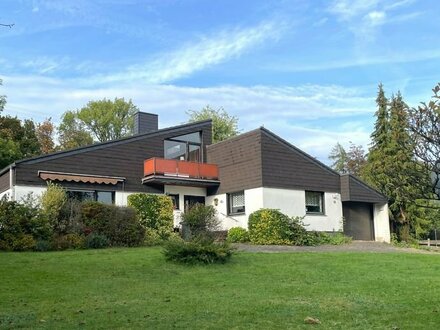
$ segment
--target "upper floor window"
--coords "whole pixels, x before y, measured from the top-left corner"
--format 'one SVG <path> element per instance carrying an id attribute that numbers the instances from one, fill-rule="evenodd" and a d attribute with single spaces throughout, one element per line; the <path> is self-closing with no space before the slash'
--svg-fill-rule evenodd
<path id="1" fill-rule="evenodd" d="M 306 191 L 305 194 L 305 201 L 306 213 L 309 214 L 323 214 L 324 212 L 324 193 L 322 192 Z"/>
<path id="2" fill-rule="evenodd" d="M 173 159 L 189 161 L 198 162 L 202 162 L 202 145 L 201 132 L 195 132 L 187 134 L 178 136 L 164 140 L 164 159 Z"/>
<path id="3" fill-rule="evenodd" d="M 236 192 L 228 194 L 228 214 L 236 214 L 245 213 L 245 200 L 244 191 L 239 191 L 241 192 Z"/>

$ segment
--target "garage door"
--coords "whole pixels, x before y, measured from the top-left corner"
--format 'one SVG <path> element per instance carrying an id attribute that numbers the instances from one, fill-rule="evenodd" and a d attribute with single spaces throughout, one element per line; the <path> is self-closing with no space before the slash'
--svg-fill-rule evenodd
<path id="1" fill-rule="evenodd" d="M 374 240 L 373 208 L 373 204 L 369 203 L 355 202 L 343 202 L 343 214 L 345 219 L 344 226 L 344 231 L 345 235 L 353 237 L 353 239 L 358 240 Z"/>

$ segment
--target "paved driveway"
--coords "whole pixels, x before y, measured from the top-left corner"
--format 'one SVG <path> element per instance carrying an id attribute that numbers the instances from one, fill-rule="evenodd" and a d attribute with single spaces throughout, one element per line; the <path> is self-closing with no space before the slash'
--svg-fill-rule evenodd
<path id="1" fill-rule="evenodd" d="M 438 253 L 434 251 L 427 251 L 422 249 L 406 248 L 395 247 L 389 244 L 369 241 L 354 241 L 350 244 L 338 245 L 302 246 L 289 246 L 267 245 L 234 244 L 238 251 L 240 251 L 270 253 L 287 252 L 362 252 L 385 253 L 423 253 L 427 254 Z M 440 248 L 438 248 L 438 252 L 440 252 Z"/>

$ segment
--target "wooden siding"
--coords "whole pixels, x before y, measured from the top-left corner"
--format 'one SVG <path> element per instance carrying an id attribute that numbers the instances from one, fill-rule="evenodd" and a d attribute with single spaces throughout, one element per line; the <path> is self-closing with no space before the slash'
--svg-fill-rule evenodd
<path id="1" fill-rule="evenodd" d="M 307 190 L 327 192 L 340 192 L 340 175 L 326 166 L 272 133 L 262 128 L 261 140 L 262 154 L 263 186 L 276 188 L 291 189 Z"/>
<path id="2" fill-rule="evenodd" d="M 46 185 L 45 181 L 38 177 L 38 171 L 40 170 L 87 174 L 115 176 L 127 178 L 125 182 L 116 186 L 108 185 L 101 185 L 79 184 L 63 182 L 63 186 L 73 188 L 95 189 L 95 188 L 111 190 L 124 190 L 130 192 L 140 192 L 163 193 L 163 186 L 148 186 L 141 183 L 143 176 L 143 164 L 145 159 L 164 156 L 163 140 L 172 137 L 197 131 L 202 131 L 205 146 L 204 156 L 206 160 L 206 145 L 211 144 L 211 122 L 205 122 L 182 126 L 172 129 L 168 129 L 144 135 L 100 145 L 80 149 L 60 154 L 56 154 L 16 163 L 16 185 Z"/>
<path id="3" fill-rule="evenodd" d="M 365 183 L 351 175 L 341 175 L 341 198 L 343 202 L 348 201 L 358 202 L 375 203 L 387 203 L 387 198 L 383 195 L 372 188 Z"/>
<path id="4" fill-rule="evenodd" d="M 1 193 L 9 189 L 10 187 L 10 171 L 11 170 L 7 171 L 0 176 L 0 193 Z"/>
<path id="5" fill-rule="evenodd" d="M 220 193 L 228 193 L 241 190 L 262 187 L 261 139 L 261 130 L 256 130 L 241 135 L 237 137 L 209 146 L 207 151 L 208 153 L 207 163 L 218 164 L 219 172 L 219 177 L 221 184 L 216 191 L 208 191 L 209 194 Z"/>

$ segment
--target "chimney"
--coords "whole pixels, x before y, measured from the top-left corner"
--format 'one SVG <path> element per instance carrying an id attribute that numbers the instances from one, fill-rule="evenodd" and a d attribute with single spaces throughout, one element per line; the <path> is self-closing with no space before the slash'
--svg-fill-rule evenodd
<path id="1" fill-rule="evenodd" d="M 143 112 L 138 111 L 138 112 L 134 114 L 134 134 L 150 133 L 158 130 L 158 115 L 149 113 Z"/>

